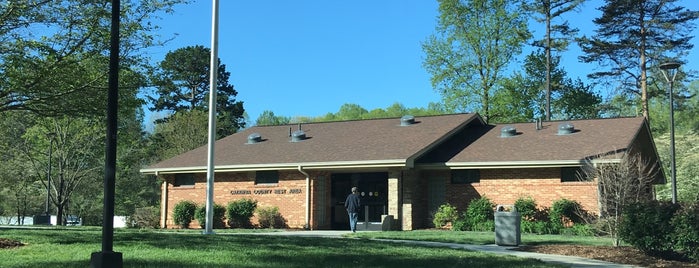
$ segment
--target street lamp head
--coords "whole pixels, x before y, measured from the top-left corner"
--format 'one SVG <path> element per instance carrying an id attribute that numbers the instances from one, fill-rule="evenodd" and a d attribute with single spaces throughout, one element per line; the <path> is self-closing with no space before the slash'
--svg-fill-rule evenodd
<path id="1" fill-rule="evenodd" d="M 678 62 L 667 62 L 660 65 L 659 68 L 663 70 L 673 70 L 679 68 L 679 66 L 682 64 Z"/>
<path id="2" fill-rule="evenodd" d="M 678 73 L 674 71 L 681 65 L 681 63 L 672 61 L 674 62 L 667 62 L 660 65 L 659 66 L 667 82 L 670 83 L 674 82 L 675 78 L 677 74 Z M 668 73 L 670 73 L 670 76 L 668 76 Z"/>

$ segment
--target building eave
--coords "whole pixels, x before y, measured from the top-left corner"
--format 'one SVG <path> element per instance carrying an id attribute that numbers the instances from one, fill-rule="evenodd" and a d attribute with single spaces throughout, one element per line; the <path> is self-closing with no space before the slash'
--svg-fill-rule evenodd
<path id="1" fill-rule="evenodd" d="M 393 159 L 391 160 L 348 161 L 324 162 L 281 163 L 263 164 L 237 165 L 222 165 L 214 167 L 215 172 L 240 172 L 253 171 L 276 170 L 297 170 L 300 166 L 307 170 L 349 169 L 385 168 L 407 167 L 407 159 Z M 141 169 L 140 173 L 151 175 L 187 173 L 206 173 L 207 166 L 193 166 L 191 167 L 152 168 Z"/>
<path id="2" fill-rule="evenodd" d="M 593 164 L 620 163 L 621 159 L 596 159 L 594 160 L 561 160 L 539 161 L 499 161 L 477 162 L 458 162 L 436 163 L 425 163 L 416 165 L 416 168 L 425 169 L 491 169 L 514 168 L 542 168 L 565 167 L 576 167 Z"/>

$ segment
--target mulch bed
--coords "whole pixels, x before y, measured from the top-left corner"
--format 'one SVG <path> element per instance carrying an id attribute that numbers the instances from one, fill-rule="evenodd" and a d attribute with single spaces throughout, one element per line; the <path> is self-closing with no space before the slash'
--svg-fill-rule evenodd
<path id="1" fill-rule="evenodd" d="M 18 241 L 13 240 L 4 238 L 0 238 L 0 249 L 11 248 L 17 247 L 24 246 L 24 244 Z"/>
<path id="2" fill-rule="evenodd" d="M 532 246 L 521 246 L 515 250 L 548 254 L 575 256 L 606 261 L 616 263 L 633 265 L 654 268 L 699 268 L 699 263 L 695 263 L 678 261 L 666 260 L 659 258 L 648 256 L 638 250 L 631 247 L 595 246 L 567 245 L 536 245 Z"/>

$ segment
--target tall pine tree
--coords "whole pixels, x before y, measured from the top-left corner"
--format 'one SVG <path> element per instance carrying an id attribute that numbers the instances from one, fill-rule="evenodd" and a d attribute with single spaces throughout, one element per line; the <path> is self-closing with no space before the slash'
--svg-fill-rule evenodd
<path id="1" fill-rule="evenodd" d="M 584 53 L 580 58 L 583 62 L 595 62 L 601 69 L 587 76 L 611 83 L 618 83 L 616 86 L 623 91 L 640 97 L 642 114 L 649 120 L 648 100 L 661 93 L 651 91 L 648 86 L 648 68 L 658 65 L 669 59 L 680 61 L 693 46 L 690 42 L 690 34 L 695 25 L 691 23 L 699 17 L 699 12 L 675 5 L 676 0 L 607 0 L 605 5 L 599 8 L 603 12 L 602 16 L 593 20 L 597 27 L 593 36 L 580 38 L 579 43 Z"/>

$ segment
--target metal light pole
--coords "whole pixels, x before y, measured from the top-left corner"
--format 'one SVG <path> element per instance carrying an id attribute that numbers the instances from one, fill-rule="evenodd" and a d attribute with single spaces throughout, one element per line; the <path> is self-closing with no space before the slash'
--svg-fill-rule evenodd
<path id="1" fill-rule="evenodd" d="M 670 145 L 671 163 L 671 178 L 672 200 L 673 204 L 677 202 L 676 172 L 675 148 L 674 113 L 673 90 L 673 85 L 677 74 L 676 70 L 681 64 L 677 62 L 668 62 L 662 64 L 659 66 L 666 80 L 670 85 L 668 95 L 669 93 L 670 113 L 670 137 L 671 141 Z"/>
<path id="2" fill-rule="evenodd" d="M 102 251 L 91 253 L 90 268 L 119 268 L 123 267 L 123 257 L 122 253 L 113 251 L 114 226 L 113 225 L 114 218 L 116 166 L 117 146 L 117 134 L 119 83 L 118 79 L 120 42 L 119 32 L 120 24 L 120 12 L 121 0 L 111 0 L 111 16 L 110 39 L 109 65 L 107 98 L 106 125 L 105 158 L 104 187 L 103 215 L 102 234 Z"/>
<path id="3" fill-rule="evenodd" d="M 51 181 L 52 155 L 52 146 L 53 140 L 56 134 L 57 133 L 51 132 L 47 134 L 48 139 L 49 137 L 50 143 L 48 157 L 48 161 L 47 182 L 47 188 L 46 186 L 47 193 L 47 197 L 45 207 L 45 214 L 47 218 L 46 217 L 48 226 L 49 225 L 51 224 L 50 219 L 50 199 L 51 195 L 50 190 Z"/>

